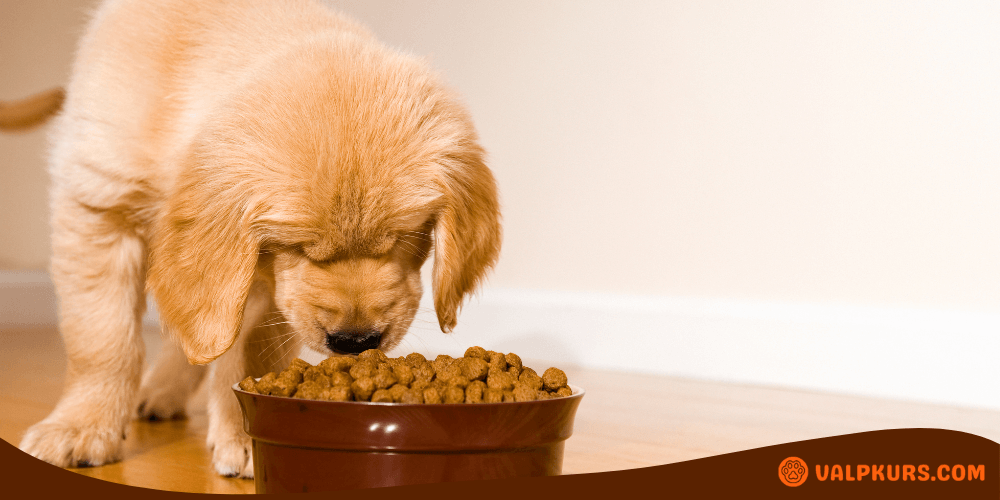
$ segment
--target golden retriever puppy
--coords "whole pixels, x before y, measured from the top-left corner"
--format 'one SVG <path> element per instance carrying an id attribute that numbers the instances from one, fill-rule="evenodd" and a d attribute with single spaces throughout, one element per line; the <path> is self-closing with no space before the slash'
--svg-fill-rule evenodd
<path id="1" fill-rule="evenodd" d="M 168 418 L 181 412 L 209 362 L 209 442 L 216 471 L 227 476 L 253 477 L 250 445 L 231 385 L 244 377 L 282 368 L 301 344 L 327 353 L 354 353 L 374 347 L 390 349 L 400 342 L 414 317 L 422 293 L 419 270 L 433 248 L 433 300 L 442 331 L 452 330 L 463 298 L 475 289 L 498 258 L 501 236 L 497 190 L 467 112 L 423 62 L 385 48 L 363 28 L 310 0 L 237 1 L 223 0 L 112 0 L 99 7 L 81 42 L 62 112 L 52 128 L 52 275 L 59 296 L 60 327 L 68 354 L 67 385 L 53 413 L 29 429 L 20 445 L 28 453 L 59 466 L 98 465 L 119 459 L 126 424 L 131 417 Z M 163 325 L 180 347 L 165 353 L 144 378 L 140 322 L 147 290 L 156 298 Z"/>

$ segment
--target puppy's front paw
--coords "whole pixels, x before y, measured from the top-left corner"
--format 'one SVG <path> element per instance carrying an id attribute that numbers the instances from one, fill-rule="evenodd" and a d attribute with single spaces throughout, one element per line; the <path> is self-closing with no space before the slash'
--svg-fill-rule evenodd
<path id="1" fill-rule="evenodd" d="M 124 439 L 124 430 L 97 426 L 81 427 L 55 420 L 57 421 L 43 421 L 29 428 L 19 446 L 22 451 L 47 462 L 62 467 L 74 467 L 97 466 L 121 460 L 122 443 Z"/>
<path id="2" fill-rule="evenodd" d="M 213 458 L 213 464 L 218 474 L 227 477 L 237 477 L 249 479 L 254 478 L 251 441 L 249 437 L 242 436 L 235 438 L 218 440 L 214 443 Z"/>

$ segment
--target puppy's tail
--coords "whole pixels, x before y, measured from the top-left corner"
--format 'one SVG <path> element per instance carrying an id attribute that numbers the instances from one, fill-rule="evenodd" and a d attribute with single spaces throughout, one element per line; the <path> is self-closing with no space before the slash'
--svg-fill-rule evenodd
<path id="1" fill-rule="evenodd" d="M 16 101 L 10 102 L 0 101 L 0 130 L 7 131 L 24 130 L 34 127 L 43 123 L 60 110 L 65 98 L 65 91 L 61 88 L 56 88 Z"/>

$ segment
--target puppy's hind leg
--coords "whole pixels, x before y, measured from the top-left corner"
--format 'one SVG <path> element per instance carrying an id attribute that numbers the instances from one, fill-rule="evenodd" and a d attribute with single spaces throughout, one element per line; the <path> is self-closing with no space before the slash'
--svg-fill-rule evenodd
<path id="1" fill-rule="evenodd" d="M 134 413 L 134 397 L 139 384 L 144 352 L 140 329 L 141 316 L 145 306 L 144 284 L 146 265 L 146 245 L 124 222 L 122 214 L 90 207 L 57 190 L 53 196 L 53 251 L 51 271 L 59 299 L 60 327 L 68 359 L 66 381 L 62 397 L 50 415 L 27 431 L 20 445 L 21 450 L 57 466 L 99 465 L 120 459 L 125 427 Z"/>
<path id="2" fill-rule="evenodd" d="M 137 414 L 139 418 L 152 421 L 184 418 L 186 414 L 186 405 L 188 400 L 198 387 L 208 369 L 205 365 L 191 365 L 179 345 L 169 340 L 164 346 L 163 350 L 152 367 L 143 378 L 139 392 Z"/>

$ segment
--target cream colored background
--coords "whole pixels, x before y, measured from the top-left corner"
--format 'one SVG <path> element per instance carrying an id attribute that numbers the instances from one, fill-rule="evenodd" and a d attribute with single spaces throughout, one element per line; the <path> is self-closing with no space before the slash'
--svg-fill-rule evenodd
<path id="1" fill-rule="evenodd" d="M 492 287 L 965 309 L 1000 312 L 1000 58 L 1000 4 L 993 2 L 874 2 L 868 1 L 778 2 L 408 1 L 331 1 L 364 22 L 389 44 L 426 56 L 465 97 L 475 117 L 501 186 L 505 212 L 505 247 Z M 0 99 L 23 96 L 64 82 L 87 1 L 0 2 Z M 45 268 L 48 259 L 43 131 L 0 137 L 0 269 Z"/>

